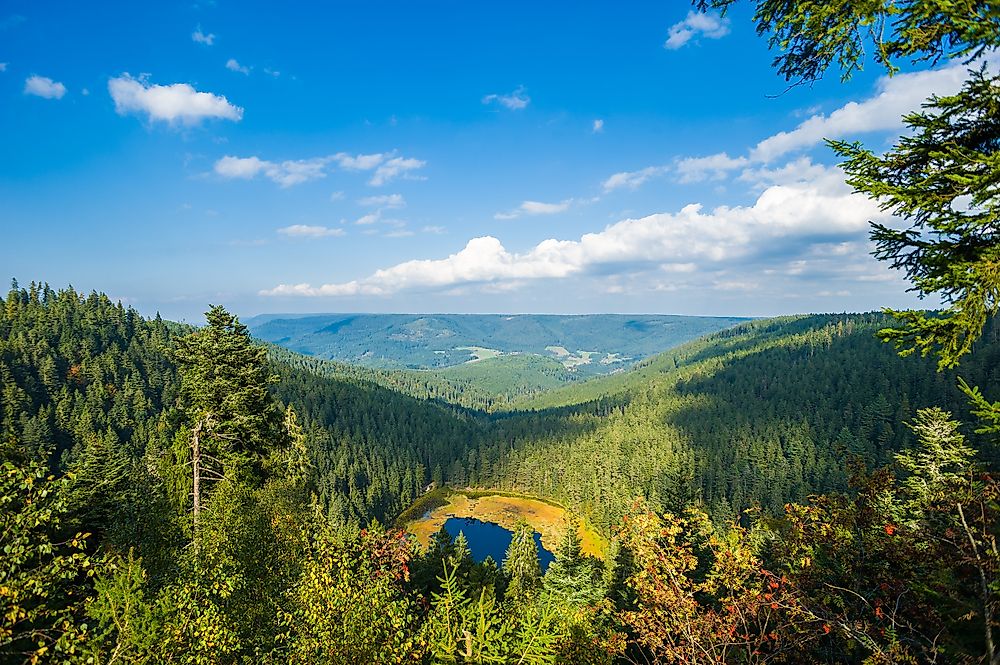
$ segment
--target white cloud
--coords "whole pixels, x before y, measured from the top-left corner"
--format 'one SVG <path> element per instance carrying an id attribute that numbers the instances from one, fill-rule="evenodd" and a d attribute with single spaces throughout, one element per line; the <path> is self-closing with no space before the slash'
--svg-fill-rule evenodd
<path id="1" fill-rule="evenodd" d="M 604 191 L 609 192 L 621 188 L 636 189 L 650 179 L 662 175 L 668 171 L 670 167 L 662 166 L 651 166 L 637 171 L 625 172 L 621 172 L 614 174 L 605 180 L 603 184 Z"/>
<path id="2" fill-rule="evenodd" d="M 235 58 L 229 58 L 226 63 L 225 66 L 228 70 L 241 73 L 245 75 L 249 75 L 250 71 L 249 67 L 241 65 Z"/>
<path id="3" fill-rule="evenodd" d="M 216 35 L 209 33 L 207 34 L 203 32 L 200 24 L 191 35 L 191 38 L 194 42 L 209 46 L 213 45 Z"/>
<path id="4" fill-rule="evenodd" d="M 592 126 L 592 133 L 602 133 L 604 130 L 604 119 L 594 119 Z"/>
<path id="5" fill-rule="evenodd" d="M 325 177 L 331 164 L 348 171 L 376 170 L 368 184 L 381 185 L 397 177 L 415 178 L 408 173 L 424 166 L 426 162 L 412 158 L 394 157 L 392 153 L 363 154 L 354 156 L 342 152 L 323 157 L 275 162 L 265 160 L 256 156 L 244 157 L 226 156 L 216 161 L 214 168 L 216 174 L 225 178 L 251 179 L 261 174 L 284 187 L 299 184 L 307 181 Z M 333 201 L 343 199 L 343 192 L 337 192 L 330 196 Z M 394 200 L 397 206 L 402 202 L 402 196 Z"/>
<path id="6" fill-rule="evenodd" d="M 23 92 L 26 94 L 41 97 L 47 99 L 60 99 L 66 94 L 66 88 L 64 84 L 54 81 L 50 78 L 36 75 L 32 75 L 26 79 Z"/>
<path id="7" fill-rule="evenodd" d="M 261 159 L 255 156 L 244 158 L 225 156 L 216 161 L 214 168 L 216 174 L 225 178 L 236 179 L 251 179 L 261 174 L 283 187 L 288 187 L 305 182 L 325 177 L 325 168 L 330 158 L 317 158 L 305 160 L 287 160 L 280 162 L 273 162 Z"/>
<path id="8" fill-rule="evenodd" d="M 774 184 L 786 184 L 813 180 L 823 177 L 829 168 L 815 163 L 806 155 L 776 168 L 770 168 L 763 166 L 756 168 L 746 168 L 740 173 L 738 180 L 750 183 L 755 187 L 761 189 Z"/>
<path id="9" fill-rule="evenodd" d="M 415 235 L 413 231 L 403 229 L 387 232 L 383 237 L 392 238 L 396 238 L 409 237 Z"/>
<path id="10" fill-rule="evenodd" d="M 500 220 L 505 220 L 514 219 L 524 215 L 538 215 L 555 214 L 563 212 L 569 209 L 575 201 L 572 199 L 567 199 L 557 203 L 550 203 L 527 200 L 523 202 L 516 208 L 508 212 L 495 213 L 494 218 Z"/>
<path id="11" fill-rule="evenodd" d="M 668 38 L 664 44 L 665 49 L 674 50 L 680 48 L 685 45 L 693 38 L 699 35 L 712 39 L 717 39 L 729 35 L 729 20 L 716 13 L 709 12 L 705 13 L 690 10 L 686 18 L 670 27 L 668 33 Z"/>
<path id="12" fill-rule="evenodd" d="M 421 229 L 421 232 L 431 234 L 440 235 L 446 233 L 447 229 L 442 226 L 429 225 L 425 226 Z"/>
<path id="13" fill-rule="evenodd" d="M 525 88 L 520 86 L 514 91 L 507 94 L 491 94 L 487 95 L 482 98 L 482 103 L 487 105 L 496 103 L 510 110 L 521 110 L 527 107 L 531 100 L 525 93 Z"/>
<path id="14" fill-rule="evenodd" d="M 184 83 L 165 85 L 150 84 L 143 78 L 135 78 L 126 73 L 121 76 L 110 79 L 108 85 L 109 92 L 115 103 L 117 114 L 124 115 L 131 112 L 147 114 L 149 120 L 192 125 L 211 118 L 239 121 L 243 116 L 243 109 L 232 104 L 223 96 L 205 92 L 196 91 L 191 85 Z"/>
<path id="15" fill-rule="evenodd" d="M 290 237 L 299 238 L 308 238 L 337 237 L 345 235 L 346 232 L 340 228 L 333 228 L 322 226 L 318 226 L 297 224 L 278 229 L 277 232 Z"/>
<path id="16" fill-rule="evenodd" d="M 425 161 L 413 158 L 394 157 L 387 160 L 378 166 L 369 182 L 370 185 L 376 186 L 380 186 L 398 177 L 408 178 L 412 178 L 416 177 L 409 174 L 411 171 L 419 169 L 426 165 Z"/>
<path id="17" fill-rule="evenodd" d="M 815 244 L 837 242 L 863 236 L 869 219 L 885 219 L 885 215 L 868 198 L 850 192 L 839 169 L 830 168 L 812 182 L 769 186 L 751 206 L 721 206 L 706 212 L 700 204 L 691 204 L 674 213 L 660 213 L 637 219 L 627 219 L 575 240 L 548 239 L 522 253 L 508 251 L 497 237 L 488 236 L 471 239 L 463 249 L 443 259 L 412 260 L 380 270 L 363 279 L 317 286 L 306 284 L 281 284 L 260 295 L 338 296 L 361 295 L 386 295 L 410 289 L 444 289 L 476 284 L 499 284 L 568 277 L 602 269 L 626 273 L 649 268 L 674 272 L 693 272 L 692 264 L 702 269 L 722 269 L 781 251 L 797 256 Z"/>
<path id="18" fill-rule="evenodd" d="M 386 159 L 387 155 L 381 153 L 371 154 L 362 154 L 354 156 L 344 153 L 337 153 L 331 157 L 342 168 L 346 170 L 370 170 L 376 167 Z"/>
<path id="19" fill-rule="evenodd" d="M 745 166 L 749 160 L 743 157 L 732 158 L 727 153 L 723 152 L 711 156 L 687 158 L 679 160 L 675 167 L 681 183 L 697 182 L 707 179 L 721 179 L 729 171 Z"/>
<path id="20" fill-rule="evenodd" d="M 876 94 L 862 101 L 848 103 L 828 115 L 816 114 L 802 122 L 793 130 L 776 134 L 762 141 L 751 151 L 750 156 L 754 161 L 769 162 L 790 152 L 819 144 L 824 139 L 839 139 L 867 132 L 903 129 L 903 115 L 917 109 L 932 94 L 947 95 L 958 91 L 966 77 L 968 65 L 956 62 L 940 69 L 901 74 L 892 77 L 884 76 L 878 80 Z"/>
<path id="21" fill-rule="evenodd" d="M 406 203 L 402 195 L 398 194 L 387 194 L 389 195 L 370 196 L 358 200 L 358 204 L 367 207 L 373 207 L 389 209 L 397 209 L 405 207 Z"/>
<path id="22" fill-rule="evenodd" d="M 366 214 L 359 218 L 354 222 L 357 225 L 369 225 L 377 223 L 381 220 L 381 211 L 376 210 L 376 211 Z"/>

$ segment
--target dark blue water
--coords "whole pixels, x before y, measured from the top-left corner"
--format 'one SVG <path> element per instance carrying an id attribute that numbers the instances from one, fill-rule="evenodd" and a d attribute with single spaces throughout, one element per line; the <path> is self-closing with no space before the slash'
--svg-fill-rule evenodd
<path id="1" fill-rule="evenodd" d="M 473 559 L 478 562 L 484 561 L 487 556 L 491 556 L 499 566 L 502 562 L 512 539 L 512 532 L 494 523 L 485 522 L 472 518 L 458 518 L 452 517 L 445 522 L 444 527 L 454 538 L 461 532 L 465 534 Z M 554 559 L 554 555 L 542 547 L 539 532 L 534 532 L 534 539 L 538 549 L 541 568 L 543 573 Z"/>

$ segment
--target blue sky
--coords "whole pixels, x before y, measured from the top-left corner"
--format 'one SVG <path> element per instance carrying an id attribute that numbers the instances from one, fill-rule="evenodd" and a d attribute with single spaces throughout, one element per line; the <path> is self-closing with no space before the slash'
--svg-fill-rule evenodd
<path id="1" fill-rule="evenodd" d="M 7 276 L 106 292 L 146 313 L 196 321 L 208 303 L 224 303 L 239 314 L 322 311 L 481 312 L 643 312 L 750 315 L 869 309 L 915 303 L 902 281 L 867 256 L 866 223 L 880 212 L 845 188 L 822 136 L 858 139 L 881 149 L 900 133 L 899 116 L 930 93 L 956 90 L 964 69 L 952 63 L 887 79 L 874 64 L 845 85 L 835 76 L 786 92 L 744 6 L 724 18 L 694 16 L 685 2 L 595 3 L 352 2 L 323 5 L 248 2 L 87 4 L 4 1 L 0 5 L 0 261 Z"/>

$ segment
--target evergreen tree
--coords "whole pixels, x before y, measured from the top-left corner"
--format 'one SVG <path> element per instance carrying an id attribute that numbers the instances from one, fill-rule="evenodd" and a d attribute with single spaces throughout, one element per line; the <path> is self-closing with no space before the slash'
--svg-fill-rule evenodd
<path id="1" fill-rule="evenodd" d="M 541 579 L 541 570 L 537 546 L 534 539 L 534 531 L 527 523 L 521 523 L 515 528 L 503 562 L 503 571 L 508 579 L 506 597 L 516 603 L 524 603 L 534 597 L 540 585 Z"/>
<path id="2" fill-rule="evenodd" d="M 259 473 L 261 460 L 268 444 L 273 446 L 281 441 L 281 410 L 267 388 L 274 380 L 265 349 L 253 343 L 245 326 L 221 306 L 215 305 L 206 314 L 206 327 L 178 340 L 174 352 L 181 373 L 183 406 L 189 430 L 193 524 L 196 532 L 206 493 L 202 483 L 233 477 L 234 473 Z"/>

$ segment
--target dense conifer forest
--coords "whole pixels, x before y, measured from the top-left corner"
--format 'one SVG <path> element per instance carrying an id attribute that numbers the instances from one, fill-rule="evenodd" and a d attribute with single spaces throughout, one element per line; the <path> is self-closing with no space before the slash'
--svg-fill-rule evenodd
<path id="1" fill-rule="evenodd" d="M 889 320 L 882 315 L 824 315 L 751 322 L 657 356 L 631 372 L 544 396 L 515 410 L 488 413 L 394 375 L 331 365 L 255 344 L 234 317 L 215 307 L 204 330 L 145 318 L 97 293 L 85 295 L 34 283 L 6 294 L 0 319 L 4 476 L 4 545 L 14 552 L 4 563 L 5 659 L 159 662 L 395 662 L 400 653 L 431 659 L 472 648 L 572 662 L 603 662 L 641 653 L 656 589 L 643 587 L 654 566 L 722 566 L 726 557 L 776 557 L 768 566 L 787 566 L 779 554 L 752 544 L 792 528 L 801 540 L 825 523 L 842 539 L 860 527 L 834 528 L 855 503 L 834 506 L 810 497 L 821 492 L 857 500 L 909 478 L 898 452 L 919 445 L 923 430 L 904 425 L 932 417 L 935 433 L 948 417 L 921 409 L 934 404 L 971 417 L 953 376 L 918 358 L 901 358 L 873 336 Z M 478 563 L 443 531 L 423 554 L 385 527 L 431 483 L 523 491 L 558 499 L 603 531 L 613 544 L 604 561 L 583 556 L 572 529 L 543 577 L 531 537 L 519 536 L 504 562 Z M 998 390 L 997 326 L 992 321 L 961 374 L 987 391 Z M 200 517 L 192 514 L 192 434 L 201 429 Z M 755 579 L 744 574 L 725 592 L 760 610 Z M 864 514 L 877 530 L 904 528 L 904 515 Z M 265 417 L 246 420 L 234 395 L 245 395 Z M 239 362 L 228 371 L 213 350 L 222 343 Z M 824 555 L 848 557 L 857 544 L 852 536 Z M 823 632 L 822 649 L 846 649 L 844 644 Z M 978 442 L 978 435 L 964 426 L 952 436 Z M 794 661 L 776 642 L 770 655 Z M 478 616 L 488 618 L 488 627 L 471 632 Z M 654 533 L 674 534 L 668 547 Z"/>

